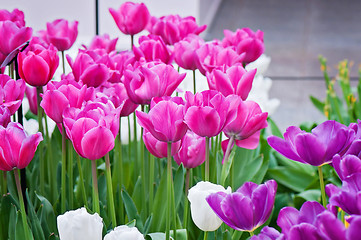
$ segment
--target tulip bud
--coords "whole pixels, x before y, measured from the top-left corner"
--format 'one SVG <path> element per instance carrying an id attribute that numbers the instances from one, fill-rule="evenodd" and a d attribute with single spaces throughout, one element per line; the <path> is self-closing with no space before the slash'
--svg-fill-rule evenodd
<path id="1" fill-rule="evenodd" d="M 105 235 L 104 240 L 120 240 L 118 239 L 127 240 L 144 240 L 144 237 L 139 231 L 136 227 L 131 227 L 124 225 L 113 228 L 115 229 Z"/>

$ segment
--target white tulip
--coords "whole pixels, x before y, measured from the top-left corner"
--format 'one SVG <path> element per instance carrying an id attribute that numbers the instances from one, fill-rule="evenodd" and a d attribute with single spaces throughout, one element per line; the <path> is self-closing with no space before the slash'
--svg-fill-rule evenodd
<path id="1" fill-rule="evenodd" d="M 59 233 L 60 240 L 102 240 L 102 233 L 103 225 L 102 218 L 96 213 L 92 215 L 88 213 L 85 208 L 80 208 L 80 209 L 69 211 L 57 217 L 57 225 Z"/>
<path id="2" fill-rule="evenodd" d="M 197 227 L 203 231 L 214 231 L 219 228 L 222 223 L 222 221 L 214 212 L 210 207 L 205 198 L 212 193 L 221 192 L 232 193 L 230 186 L 226 190 L 223 186 L 214 184 L 209 182 L 205 182 L 201 181 L 194 186 L 190 190 L 189 188 L 188 198 L 190 202 L 191 214 L 193 221 Z"/>
<path id="3" fill-rule="evenodd" d="M 104 240 L 144 240 L 144 238 L 143 236 L 136 227 L 131 227 L 124 225 L 113 228 L 115 229 L 105 235 Z"/>
<path id="4" fill-rule="evenodd" d="M 265 75 L 264 74 L 268 68 L 271 61 L 271 58 L 267 56 L 264 54 L 263 53 L 260 57 L 253 62 L 250 63 L 246 65 L 245 69 L 248 71 L 252 70 L 253 69 L 257 69 L 256 76 L 263 75 Z"/>

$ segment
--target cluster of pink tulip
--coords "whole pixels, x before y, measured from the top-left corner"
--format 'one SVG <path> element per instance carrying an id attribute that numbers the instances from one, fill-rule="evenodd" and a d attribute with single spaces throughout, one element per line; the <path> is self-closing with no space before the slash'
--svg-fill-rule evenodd
<path id="1" fill-rule="evenodd" d="M 0 94 L 1 98 L 0 113 L 0 134 L 6 141 L 1 141 L 0 169 L 4 171 L 25 168 L 30 161 L 42 137 L 40 133 L 27 138 L 20 124 L 10 123 L 10 118 L 20 107 L 25 91 L 33 112 L 39 116 L 39 132 L 45 133 L 41 126 L 44 113 L 57 123 L 63 137 L 61 212 L 66 211 L 66 161 L 66 138 L 70 139 L 75 150 L 81 157 L 92 160 L 94 194 L 93 211 L 100 213 L 96 181 L 96 159 L 106 158 L 108 202 L 111 210 L 115 213 L 110 171 L 109 152 L 115 147 L 115 141 L 120 129 L 120 118 L 128 116 L 141 105 L 143 111 L 136 111 L 138 122 L 143 128 L 143 141 L 150 153 L 159 158 L 168 157 L 168 209 L 171 209 L 171 156 L 187 169 L 194 168 L 206 161 L 205 180 L 209 180 L 209 155 L 210 139 L 223 133 L 229 138 L 221 143 L 224 153 L 223 161 L 227 162 L 233 145 L 254 150 L 258 144 L 261 130 L 267 126 L 267 112 L 262 112 L 257 102 L 247 101 L 247 96 L 251 89 L 256 70 L 245 71 L 245 65 L 254 61 L 264 52 L 263 35 L 261 31 L 254 32 L 247 28 L 233 32 L 226 30 L 224 39 L 206 42 L 198 35 L 205 30 L 206 26 L 198 26 L 194 18 L 171 15 L 158 18 L 150 15 L 146 5 L 126 2 L 118 10 L 109 9 L 118 27 L 124 34 L 131 35 L 132 43 L 132 50 L 116 52 L 117 39 L 111 39 L 108 35 L 96 36 L 89 46 L 84 46 L 79 52 L 75 59 L 65 56 L 72 71 L 66 74 L 64 51 L 71 48 L 76 39 L 78 22 L 69 23 L 66 19 L 59 19 L 47 24 L 47 28 L 33 35 L 31 27 L 25 27 L 24 13 L 16 9 L 12 12 L 0 10 L 0 35 L 8 36 L 0 42 L 0 61 L 3 65 L 2 72 L 6 71 L 5 66 L 9 65 L 9 75 L 0 74 Z M 186 70 L 199 71 L 206 76 L 210 90 L 196 93 L 196 81 L 194 77 L 194 92 L 185 92 L 185 99 L 172 96 L 185 77 L 185 73 L 181 74 L 174 68 L 173 63 Z M 59 65 L 59 51 L 63 60 L 63 74 L 60 81 L 52 78 Z M 133 44 L 133 36 L 146 29 L 150 34 L 139 38 L 139 45 Z M 44 170 L 40 170 L 40 188 L 43 192 L 46 179 Z M 170 217 L 170 210 L 168 210 L 167 235 L 169 239 Z M 116 215 L 112 213 L 112 225 L 116 226 Z M 42 151 L 38 159 L 44 162 Z M 21 79 L 16 80 L 15 70 Z M 25 87 L 25 83 L 36 88 Z M 14 62 L 11 56 L 16 56 Z"/>

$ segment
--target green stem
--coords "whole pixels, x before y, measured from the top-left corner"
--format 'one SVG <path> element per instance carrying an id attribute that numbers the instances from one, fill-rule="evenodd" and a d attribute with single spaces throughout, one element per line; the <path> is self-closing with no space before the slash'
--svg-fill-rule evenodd
<path id="1" fill-rule="evenodd" d="M 112 220 L 113 227 L 115 227 L 117 226 L 115 210 L 114 201 L 113 189 L 111 175 L 110 162 L 109 158 L 109 154 L 108 152 L 105 156 L 106 170 L 107 189 L 108 195 L 108 200 L 110 207 L 109 207 Z"/>
<path id="2" fill-rule="evenodd" d="M 5 171 L 1 171 L 0 169 L 0 179 L 2 179 L 2 185 L 1 183 L 2 187 L 1 185 L 2 195 L 3 195 L 7 193 L 7 172 Z"/>
<path id="3" fill-rule="evenodd" d="M 224 164 L 226 164 L 228 162 L 231 150 L 232 150 L 234 140 L 234 136 L 231 136 L 231 138 L 229 140 L 225 154 L 224 159 L 223 165 Z"/>
<path id="4" fill-rule="evenodd" d="M 84 183 L 84 179 L 83 174 L 82 167 L 80 159 L 80 157 L 81 156 L 77 155 L 77 163 L 79 175 L 79 181 L 78 185 L 79 183 L 80 190 L 82 194 L 84 205 L 85 205 L 87 209 L 88 208 L 87 197 L 85 188 Z"/>
<path id="5" fill-rule="evenodd" d="M 172 190 L 172 166 L 171 147 L 171 142 L 168 142 L 167 145 L 167 209 L 166 228 L 166 240 L 169 240 L 170 238 L 170 230 L 171 212 L 171 202 L 172 196 L 171 198 Z"/>
<path id="6" fill-rule="evenodd" d="M 176 240 L 177 236 L 177 213 L 176 215 L 177 210 L 175 204 L 175 200 L 174 185 L 172 180 L 171 189 L 172 193 L 171 191 L 172 210 L 172 216 L 173 220 L 172 218 L 173 224 L 173 239 Z"/>
<path id="7" fill-rule="evenodd" d="M 20 205 L 22 219 L 24 230 L 25 236 L 27 240 L 31 239 L 30 238 L 30 232 L 29 227 L 27 222 L 27 218 L 25 208 L 23 196 L 20 182 L 19 171 L 18 169 L 14 169 L 14 175 L 16 183 L 18 194 Z"/>
<path id="8" fill-rule="evenodd" d="M 146 197 L 147 199 L 146 182 L 146 160 L 144 156 L 145 147 L 143 139 L 143 128 L 141 128 L 140 147 L 140 155 L 141 153 L 140 159 L 141 165 L 142 183 L 143 195 L 142 199 L 143 199 L 142 203 L 142 207 L 145 213 L 147 213 L 147 204 Z M 144 105 L 141 105 L 141 111 L 144 112 Z"/>
<path id="9" fill-rule="evenodd" d="M 131 126 L 130 121 L 131 123 L 130 116 L 127 116 L 128 124 L 128 160 L 130 163 L 131 159 L 131 151 L 132 147 L 131 134 Z"/>
<path id="10" fill-rule="evenodd" d="M 65 213 L 66 209 L 66 132 L 64 124 L 62 124 L 62 163 L 61 182 L 61 213 Z"/>
<path id="11" fill-rule="evenodd" d="M 45 116 L 44 118 L 45 122 L 46 138 L 47 148 L 48 160 L 49 168 L 48 173 L 48 177 L 51 188 L 51 190 L 53 201 L 56 201 L 57 196 L 58 196 L 56 184 L 56 178 L 52 177 L 55 176 L 56 176 L 56 168 L 54 165 L 54 161 L 55 159 L 53 157 L 52 147 L 50 139 L 50 134 L 49 134 L 47 117 Z"/>
<path id="12" fill-rule="evenodd" d="M 346 221 L 345 216 L 345 211 L 344 211 L 341 209 L 340 208 L 341 212 L 341 220 L 344 225 L 345 225 Z"/>
<path id="13" fill-rule="evenodd" d="M 252 231 L 249 232 L 249 233 L 251 237 L 254 236 L 254 232 Z"/>
<path id="14" fill-rule="evenodd" d="M 120 219 L 124 219 L 124 211 L 122 198 L 121 193 L 121 191 L 123 183 L 123 173 L 124 175 L 123 168 L 123 154 L 122 149 L 121 130 L 121 119 L 120 117 L 119 122 L 120 123 L 119 128 L 118 143 L 119 145 L 117 149 L 118 151 L 118 160 L 117 165 L 118 167 L 116 175 L 118 178 L 118 183 L 113 184 L 114 188 L 115 186 L 116 188 L 119 183 L 119 217 Z"/>
<path id="15" fill-rule="evenodd" d="M 91 160 L 92 174 L 93 193 L 93 211 L 98 213 L 99 215 L 100 213 L 99 196 L 98 188 L 97 175 L 97 165 L 96 160 Z"/>
<path id="16" fill-rule="evenodd" d="M 183 228 L 187 229 L 188 219 L 189 206 L 188 199 L 188 195 L 189 185 L 191 169 L 187 168 L 186 171 L 185 188 L 184 208 L 183 221 Z"/>
<path id="17" fill-rule="evenodd" d="M 154 189 L 154 170 L 155 160 L 153 155 L 151 153 L 150 156 L 150 160 L 149 177 L 149 211 L 152 211 L 153 207 Z"/>
<path id="18" fill-rule="evenodd" d="M 206 143 L 205 150 L 205 181 L 209 181 L 209 142 L 210 138 L 209 137 L 205 137 L 205 145 Z"/>
<path id="19" fill-rule="evenodd" d="M 206 230 L 204 233 L 204 240 L 207 240 L 208 236 L 208 232 Z"/>
<path id="20" fill-rule="evenodd" d="M 63 67 L 63 74 L 65 74 L 65 60 L 64 51 L 61 51 L 62 58 L 62 62 L 63 64 L 62 63 Z"/>
<path id="21" fill-rule="evenodd" d="M 193 72 L 193 89 L 194 87 L 193 91 L 194 89 L 193 93 L 196 94 L 196 73 L 194 69 Z"/>
<path id="22" fill-rule="evenodd" d="M 323 206 L 326 208 L 327 207 L 327 203 L 325 190 L 325 186 L 323 177 L 322 166 L 318 166 L 318 170 L 320 182 L 320 186 L 322 199 Z"/>
<path id="23" fill-rule="evenodd" d="M 133 130 L 134 134 L 133 143 L 133 151 L 135 159 L 134 164 L 135 162 L 135 170 L 138 170 L 140 166 L 138 156 L 138 151 L 137 134 L 137 129 L 136 116 L 134 111 L 133 116 Z M 136 173 L 135 176 L 135 183 L 138 178 L 139 174 Z"/>
<path id="24" fill-rule="evenodd" d="M 40 179 L 40 190 L 41 194 L 44 194 L 45 192 L 45 163 L 43 157 L 43 144 L 41 141 L 38 146 L 39 151 L 40 171 L 39 177 Z M 39 130 L 43 135 L 44 136 L 43 126 L 42 121 L 43 113 L 42 109 L 40 105 L 41 98 L 40 95 L 42 92 L 42 86 L 38 86 L 40 87 L 37 87 L 37 100 L 38 114 L 38 118 Z"/>
<path id="25" fill-rule="evenodd" d="M 67 140 L 67 146 L 68 162 L 68 166 L 67 164 L 68 170 L 67 168 L 68 174 L 68 180 L 69 200 L 69 209 L 73 209 L 74 190 L 73 183 L 73 149 L 72 144 L 70 140 Z"/>
<path id="26" fill-rule="evenodd" d="M 243 233 L 244 232 L 240 231 L 234 230 L 232 237 L 232 240 L 239 240 Z"/>

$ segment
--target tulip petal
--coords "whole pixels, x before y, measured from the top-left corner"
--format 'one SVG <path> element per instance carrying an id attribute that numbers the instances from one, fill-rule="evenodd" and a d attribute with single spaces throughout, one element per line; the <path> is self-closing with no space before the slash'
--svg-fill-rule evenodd
<path id="1" fill-rule="evenodd" d="M 29 165 L 30 162 L 33 158 L 38 145 L 43 139 L 42 134 L 39 132 L 35 134 L 28 137 L 23 140 L 20 151 L 19 158 L 19 162 L 17 167 L 18 169 L 22 169 Z"/>
<path id="2" fill-rule="evenodd" d="M 297 152 L 301 159 L 305 162 L 311 165 L 316 166 L 320 166 L 324 164 L 325 163 L 324 159 L 326 151 L 326 150 L 325 146 L 321 143 L 320 143 L 318 138 L 315 135 L 308 133 L 297 134 L 295 141 L 295 143 L 297 150 Z"/>
<path id="3" fill-rule="evenodd" d="M 31 55 L 33 56 L 28 56 L 24 59 L 23 64 L 23 71 L 25 79 L 24 80 L 29 84 L 33 86 L 42 86 L 46 84 L 48 82 L 50 69 L 48 64 L 42 57 L 35 55 Z"/>
<path id="4" fill-rule="evenodd" d="M 288 239 L 297 240 L 319 240 L 320 238 L 318 234 L 318 229 L 314 226 L 310 224 L 306 223 L 302 223 L 300 224 L 295 226 L 291 228 L 288 235 Z"/>
<path id="5" fill-rule="evenodd" d="M 292 207 L 285 207 L 280 210 L 277 221 L 277 225 L 281 228 L 283 233 L 288 233 L 293 226 L 298 224 L 299 223 L 298 221 L 299 211 L 296 209 Z"/>
<path id="6" fill-rule="evenodd" d="M 82 150 L 87 159 L 94 160 L 104 157 L 109 151 L 111 151 L 114 147 L 114 137 L 111 131 L 105 127 L 99 126 L 94 128 L 93 128 L 85 133 L 83 139 L 81 140 L 81 144 Z"/>
<path id="7" fill-rule="evenodd" d="M 191 130 L 200 136 L 205 137 L 212 137 L 218 135 L 221 130 L 222 130 L 220 124 L 221 120 L 219 115 L 217 111 L 214 109 L 210 107 L 203 107 L 191 106 L 187 111 L 184 118 L 186 123 Z"/>

